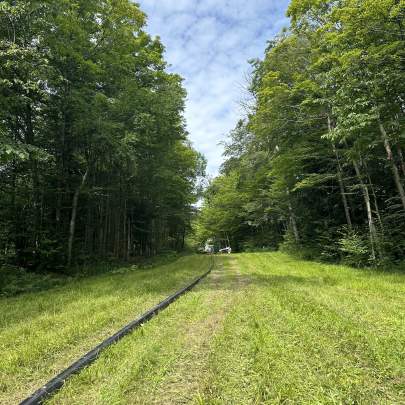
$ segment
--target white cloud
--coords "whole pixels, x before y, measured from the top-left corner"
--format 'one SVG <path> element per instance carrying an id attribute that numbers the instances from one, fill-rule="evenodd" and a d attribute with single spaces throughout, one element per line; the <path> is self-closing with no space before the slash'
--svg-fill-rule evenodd
<path id="1" fill-rule="evenodd" d="M 282 27 L 288 25 L 288 21 L 284 16 L 289 0 L 137 0 L 148 16 L 148 24 L 147 31 L 152 35 L 159 35 L 166 48 L 166 59 L 171 66 L 169 69 L 180 74 L 185 78 L 184 84 L 188 93 L 185 116 L 190 137 L 195 147 L 207 156 L 208 162 L 208 173 L 215 175 L 222 161 L 222 147 L 218 145 L 235 125 L 241 113 L 239 103 L 243 96 L 241 88 L 245 83 L 246 74 L 249 70 L 248 59 L 262 57 L 266 44 Z"/>

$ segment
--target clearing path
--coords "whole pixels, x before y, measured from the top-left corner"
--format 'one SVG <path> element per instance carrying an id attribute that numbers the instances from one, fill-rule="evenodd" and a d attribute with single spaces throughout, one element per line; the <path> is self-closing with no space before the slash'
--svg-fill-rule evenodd
<path id="1" fill-rule="evenodd" d="M 280 253 L 226 255 L 217 257 L 217 266 L 214 272 L 194 290 L 176 302 L 152 321 L 106 352 L 98 362 L 71 380 L 51 402 L 57 404 L 101 403 L 106 404 L 198 404 L 350 403 L 405 404 L 405 299 L 405 274 L 382 273 L 294 260 Z"/>
<path id="2" fill-rule="evenodd" d="M 313 404 L 405 404 L 405 274 L 400 272 L 377 272 L 296 260 L 279 252 L 217 256 L 215 270 L 198 286 L 173 304 L 148 323 L 105 351 L 95 363 L 69 380 L 63 389 L 48 402 L 55 404 L 274 404 L 280 403 Z M 206 256 L 192 256 L 171 266 L 171 270 L 186 265 L 196 270 L 201 262 L 201 274 L 208 263 Z M 159 282 L 148 278 L 140 281 L 138 289 L 150 282 L 154 285 L 153 291 L 159 291 Z M 178 270 L 177 283 L 186 275 L 185 270 Z M 157 269 L 153 272 L 157 278 L 167 274 Z"/>
<path id="3" fill-rule="evenodd" d="M 117 345 L 108 350 L 95 364 L 71 380 L 63 391 L 54 398 L 52 404 L 80 404 L 92 402 L 101 403 L 157 404 L 176 404 L 191 403 L 198 399 L 207 388 L 207 378 L 201 378 L 210 374 L 209 359 L 215 337 L 221 333 L 225 318 L 232 309 L 242 304 L 246 284 L 242 282 L 236 259 L 231 256 L 218 258 L 213 272 L 200 285 L 159 314 L 158 318 L 144 325 L 141 330 L 136 331 Z"/>

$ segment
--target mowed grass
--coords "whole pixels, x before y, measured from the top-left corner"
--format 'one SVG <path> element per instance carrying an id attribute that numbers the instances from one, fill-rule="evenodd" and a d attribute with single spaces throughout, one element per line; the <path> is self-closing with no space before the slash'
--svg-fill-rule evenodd
<path id="1" fill-rule="evenodd" d="M 128 322 L 191 281 L 209 267 L 209 258 L 186 256 L 170 264 L 144 269 L 121 268 L 111 274 L 80 279 L 65 286 L 38 293 L 29 293 L 10 298 L 0 298 L 0 404 L 13 404 L 24 398 L 97 344 Z"/>
<path id="2" fill-rule="evenodd" d="M 97 361 L 67 382 L 62 390 L 47 402 L 54 404 L 298 404 L 405 404 L 405 274 L 361 270 L 297 260 L 280 253 L 251 253 L 216 257 L 215 270 L 208 278 L 148 323 L 105 351 Z M 7 369 L 5 383 L 1 377 L 3 403 L 14 403 L 13 399 L 43 378 L 62 364 L 69 363 L 65 358 L 83 351 L 83 340 L 89 345 L 99 342 L 101 333 L 114 328 L 114 322 L 90 323 L 85 339 L 71 338 L 76 323 L 86 329 L 88 321 L 77 315 L 67 315 L 74 310 L 65 302 L 65 315 L 71 328 L 59 333 L 52 322 L 43 324 L 38 335 L 47 335 L 49 349 L 35 361 L 26 363 L 21 371 L 18 359 L 28 359 L 30 353 L 35 353 L 35 332 L 29 332 L 37 317 L 46 316 L 46 310 L 39 307 L 34 312 L 28 302 L 24 310 L 10 316 L 16 325 L 19 319 L 28 337 L 23 345 L 14 331 L 15 343 L 2 351 L 15 354 L 8 359 L 16 365 Z M 143 274 L 131 273 L 121 275 L 121 284 L 112 277 L 88 280 L 87 291 L 93 291 L 93 298 L 88 301 L 82 298 L 81 307 L 91 306 L 95 299 L 103 301 L 112 295 L 117 298 L 114 304 L 100 304 L 98 314 L 87 312 L 87 319 L 96 319 L 105 311 L 108 319 L 124 319 L 127 313 L 119 304 L 121 299 L 145 308 L 161 293 L 169 294 L 168 278 L 175 284 L 208 268 L 208 257 L 192 256 L 164 268 Z M 129 283 L 127 276 L 139 281 L 138 290 Z M 14 324 L 3 322 L 5 334 L 12 330 Z M 16 300 L 23 306 L 24 296 Z M 9 312 L 14 307 L 9 299 Z M 52 342 L 59 337 L 59 345 Z"/>
<path id="3" fill-rule="evenodd" d="M 250 278 L 243 305 L 233 309 L 224 321 L 223 332 L 214 339 L 209 361 L 210 369 L 206 390 L 201 394 L 200 403 L 245 403 L 350 404 L 405 404 L 405 274 L 390 274 L 294 260 L 286 255 L 277 253 L 239 255 L 236 259 L 242 273 Z"/>

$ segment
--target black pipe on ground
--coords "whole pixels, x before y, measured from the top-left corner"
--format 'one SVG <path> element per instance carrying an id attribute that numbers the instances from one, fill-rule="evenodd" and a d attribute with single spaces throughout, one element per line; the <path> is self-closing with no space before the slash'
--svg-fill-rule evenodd
<path id="1" fill-rule="evenodd" d="M 100 355 L 103 350 L 121 339 L 132 331 L 151 319 L 161 311 L 167 307 L 179 297 L 193 288 L 212 271 L 215 262 L 212 260 L 208 271 L 196 279 L 190 284 L 165 299 L 142 315 L 125 326 L 113 335 L 105 340 L 71 365 L 36 391 L 30 396 L 21 402 L 20 405 L 36 405 L 41 404 L 45 399 L 54 394 L 57 390 L 61 388 L 67 379 L 95 361 Z"/>

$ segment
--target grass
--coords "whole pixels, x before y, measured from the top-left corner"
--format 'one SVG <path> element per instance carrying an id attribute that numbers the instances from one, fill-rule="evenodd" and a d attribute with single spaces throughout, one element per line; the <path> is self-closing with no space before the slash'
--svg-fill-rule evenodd
<path id="1" fill-rule="evenodd" d="M 227 317 L 222 334 L 215 339 L 210 356 L 211 371 L 207 387 L 201 398 L 201 403 L 263 403 L 384 404 L 405 404 L 405 274 L 388 274 L 354 270 L 346 267 L 325 265 L 291 259 L 285 255 L 275 253 L 242 255 L 236 258 L 242 273 L 250 277 L 250 283 L 243 306 L 234 309 Z"/>
<path id="2" fill-rule="evenodd" d="M 26 292 L 36 292 L 51 289 L 69 283 L 73 278 L 69 276 L 55 273 L 36 273 L 27 271 L 20 267 L 7 265 L 1 266 L 0 264 L 0 297 L 14 296 Z"/>
<path id="3" fill-rule="evenodd" d="M 29 271 L 17 266 L 11 265 L 0 265 L 0 297 L 9 297 L 28 292 L 36 292 L 43 291 L 66 285 L 73 281 L 77 281 L 77 279 L 86 278 L 93 276 L 99 276 L 106 273 L 110 273 L 119 272 L 125 270 L 129 266 L 115 261 L 101 261 L 96 262 L 91 265 L 78 265 L 69 269 L 64 269 L 64 272 L 59 271 L 55 272 L 45 271 L 40 272 L 36 271 Z M 134 259 L 134 264 L 130 265 L 131 269 L 135 269 L 136 267 L 145 268 L 167 264 L 179 258 L 182 254 L 172 251 L 165 251 L 158 255 L 150 258 L 145 258 L 139 257 Z"/>
<path id="4" fill-rule="evenodd" d="M 405 404 L 405 274 L 400 272 L 378 272 L 297 260 L 281 253 L 250 253 L 217 257 L 215 271 L 195 289 L 177 301 L 151 321 L 105 351 L 96 362 L 69 380 L 58 394 L 48 401 L 53 404 L 157 404 L 180 403 L 213 404 Z M 208 267 L 208 258 L 203 256 L 188 256 L 175 263 L 157 268 L 89 279 L 55 291 L 25 295 L 1 300 L 1 322 L 0 339 L 4 356 L 0 359 L 0 403 L 14 403 L 130 318 L 153 304 Z"/>
<path id="5" fill-rule="evenodd" d="M 46 291 L 23 294 L 10 298 L 0 298 L 0 404 L 15 403 L 25 397 L 102 340 L 110 335 L 123 325 L 187 283 L 208 268 L 208 257 L 203 257 L 198 261 L 190 256 L 186 256 L 175 262 L 165 265 L 142 269 L 122 268 L 108 274 L 73 281 L 64 286 Z"/>

